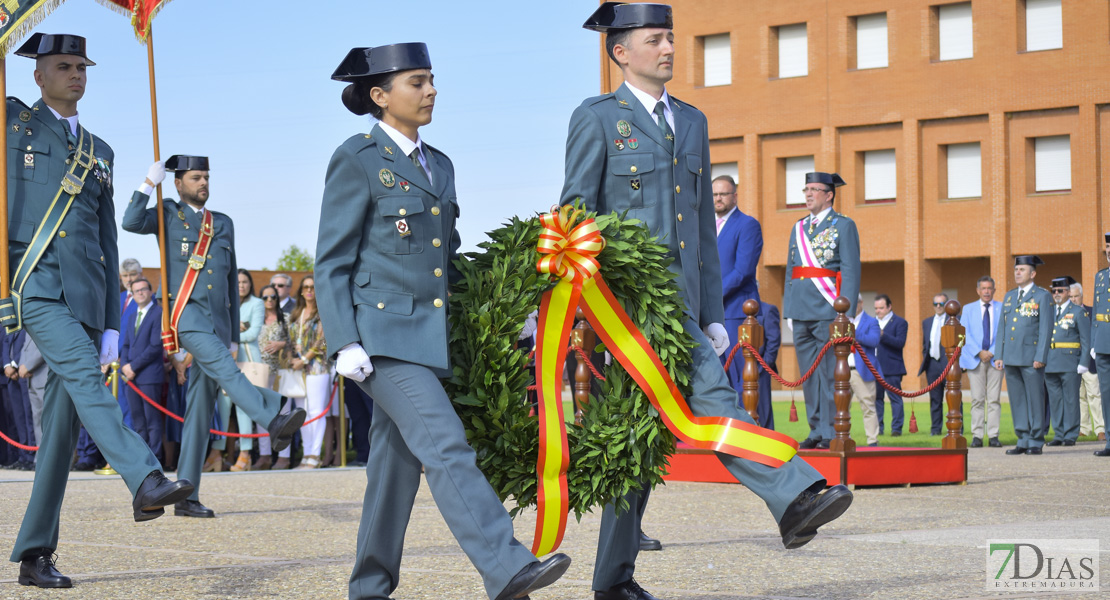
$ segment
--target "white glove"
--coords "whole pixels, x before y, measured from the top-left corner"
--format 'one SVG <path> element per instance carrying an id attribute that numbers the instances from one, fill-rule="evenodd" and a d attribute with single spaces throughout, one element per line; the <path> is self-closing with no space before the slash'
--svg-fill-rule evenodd
<path id="1" fill-rule="evenodd" d="M 146 178 L 152 187 L 156 187 L 164 180 L 166 175 L 165 162 L 163 161 L 157 161 L 150 166 Z"/>
<path id="2" fill-rule="evenodd" d="M 357 382 L 361 382 L 374 370 L 369 357 L 362 346 L 357 343 L 351 343 L 341 349 L 338 354 L 335 366 L 337 372 L 344 377 L 351 379 Z"/>
<path id="3" fill-rule="evenodd" d="M 1085 366 L 1081 364 L 1077 366 L 1077 372 L 1082 375 L 1083 374 L 1087 374 L 1089 371 L 1088 367 Z"/>
<path id="4" fill-rule="evenodd" d="M 234 357 L 237 353 L 238 347 L 238 343 L 234 342 L 232 342 L 229 346 L 229 351 Z"/>
<path id="5" fill-rule="evenodd" d="M 537 328 L 537 321 L 538 311 L 533 311 L 527 318 L 523 328 L 517 340 L 523 340 L 532 336 L 535 332 Z"/>
<path id="6" fill-rule="evenodd" d="M 101 365 L 109 364 L 118 359 L 118 353 L 119 331 L 108 329 L 103 332 L 100 347 L 99 360 Z"/>
<path id="7" fill-rule="evenodd" d="M 1091 359 L 1095 359 L 1096 357 L 1096 353 L 1094 348 L 1093 347 L 1090 351 L 1090 355 Z"/>
<path id="8" fill-rule="evenodd" d="M 720 357 L 730 346 L 730 340 L 727 332 L 723 325 L 719 323 L 711 323 L 702 330 L 709 340 L 716 354 Z"/>
<path id="9" fill-rule="evenodd" d="M 793 332 L 793 319 L 789 317 L 786 321 L 787 326 L 790 331 Z"/>

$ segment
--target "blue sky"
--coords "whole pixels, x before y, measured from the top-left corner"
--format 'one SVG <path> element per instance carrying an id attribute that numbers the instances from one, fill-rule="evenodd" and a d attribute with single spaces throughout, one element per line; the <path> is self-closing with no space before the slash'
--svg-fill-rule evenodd
<path id="1" fill-rule="evenodd" d="M 546 3 L 485 1 L 411 0 L 389 3 L 366 0 L 273 1 L 245 0 L 176 0 L 165 5 L 153 26 L 162 159 L 172 154 L 208 155 L 212 161 L 210 207 L 234 218 L 239 266 L 250 269 L 273 268 L 281 250 L 294 243 L 314 253 L 324 175 L 331 153 L 347 137 L 370 129 L 370 118 L 351 115 L 339 101 L 344 84 L 328 79 L 349 48 L 420 40 L 428 44 L 439 94 L 432 124 L 420 129 L 424 140 L 449 154 L 455 165 L 461 215 L 458 225 L 466 251 L 512 215 L 528 215 L 556 204 L 562 184 L 565 139 L 570 113 L 584 98 L 599 93 L 599 35 L 580 27 L 598 3 L 592 0 Z M 37 26 L 35 32 L 79 34 L 88 38 L 88 55 L 95 63 L 79 111 L 81 123 L 106 141 L 115 151 L 114 179 L 118 220 L 153 159 L 146 48 L 135 40 L 128 19 L 91 0 L 68 0 Z M 6 91 L 30 104 L 39 97 L 31 60 L 8 55 Z M 144 266 L 157 266 L 156 238 L 119 231 L 120 257 L 137 257 Z M 171 179 L 162 188 L 166 197 L 175 197 Z"/>

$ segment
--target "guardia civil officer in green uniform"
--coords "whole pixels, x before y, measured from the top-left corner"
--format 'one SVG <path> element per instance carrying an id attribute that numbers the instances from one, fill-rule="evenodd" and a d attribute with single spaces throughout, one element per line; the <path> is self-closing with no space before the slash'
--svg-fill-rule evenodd
<path id="1" fill-rule="evenodd" d="M 1090 320 L 1083 306 L 1071 303 L 1069 298 L 1070 286 L 1077 281 L 1069 275 L 1051 280 L 1051 293 L 1054 304 L 1054 322 L 1049 352 L 1045 370 L 1045 381 L 1054 437 L 1049 446 L 1074 446 L 1078 438 L 1080 425 L 1079 404 L 1080 376 L 1088 370 L 1085 364 L 1090 348 Z"/>
<path id="2" fill-rule="evenodd" d="M 59 515 L 79 430 L 82 422 L 134 496 L 132 511 L 137 522 L 163 515 L 163 507 L 187 497 L 194 487 L 184 478 L 172 483 L 163 476 L 159 463 L 141 437 L 124 425 L 119 405 L 103 383 L 101 366 L 115 361 L 120 320 L 117 236 L 114 217 L 111 167 L 115 158 L 109 145 L 80 126 L 76 105 L 85 92 L 86 68 L 95 64 L 87 58 L 84 38 L 75 35 L 35 33 L 14 54 L 36 59 L 35 80 L 43 96 L 30 107 L 13 97 L 7 100 L 9 258 L 15 268 L 11 281 L 13 302 L 0 306 L 0 318 L 10 331 L 21 325 L 36 344 L 49 368 L 42 419 L 43 431 L 31 497 L 10 560 L 20 563 L 19 583 L 44 587 L 70 587 L 71 581 L 55 569 L 53 557 L 59 538 Z"/>
<path id="3" fill-rule="evenodd" d="M 397 588 L 405 533 L 423 466 L 431 492 L 454 537 L 480 573 L 490 599 L 522 598 L 561 577 L 571 560 L 557 553 L 541 563 L 515 539 L 509 514 L 479 469 L 463 428 L 439 380 L 450 375 L 448 304 L 449 283 L 458 275 L 452 264 L 461 241 L 454 225 L 459 213 L 452 163 L 445 154 L 423 142 L 417 130 L 431 121 L 436 96 L 427 45 L 418 42 L 369 48 L 353 48 L 333 74 L 331 79 L 351 82 L 342 94 L 344 105 L 356 115 L 370 114 L 379 121 L 368 133 L 351 136 L 333 153 L 326 176 L 315 264 L 317 300 L 328 348 L 337 350 L 336 371 L 356 381 L 375 401 L 366 474 L 368 480 L 349 591 L 350 599 L 385 599 Z"/>
<path id="4" fill-rule="evenodd" d="M 661 4 L 606 2 L 586 21 L 584 28 L 605 33 L 607 53 L 621 69 L 624 82 L 615 92 L 585 100 L 571 115 L 566 149 L 565 182 L 560 201 L 565 205 L 581 199 L 589 210 L 604 213 L 628 211 L 628 217 L 641 220 L 668 249 L 687 310 L 685 328 L 699 345 L 692 352 L 692 393 L 687 399 L 692 412 L 699 417 L 722 416 L 753 423 L 742 409 L 718 358 L 730 345 L 724 322 L 723 299 L 711 183 L 707 118 L 692 106 L 669 96 L 664 85 L 671 79 L 674 52 L 671 7 Z M 840 516 L 850 505 L 852 494 L 844 485 L 819 494 L 826 482 L 817 471 L 797 457 L 777 469 L 725 454 L 716 455 L 736 478 L 763 499 L 779 524 L 786 548 L 801 547 L 816 535 L 816 528 Z M 633 578 L 640 541 L 640 526 L 649 491 L 646 487 L 626 494 L 629 510 L 618 513 L 614 503 L 604 508 L 592 586 L 597 600 L 653 599 Z"/>
<path id="5" fill-rule="evenodd" d="M 1008 455 L 1029 454 L 1038 455 L 1042 453 L 1046 426 L 1044 422 L 1045 406 L 1045 368 L 1047 364 L 1053 326 L 1053 306 L 1051 294 L 1045 289 L 1035 285 L 1036 267 L 1045 264 L 1037 255 L 1015 256 L 1014 276 L 1017 287 L 1006 293 L 996 333 L 996 358 L 993 365 L 1000 370 L 1004 368 L 1014 428 L 1018 438 L 1016 447 L 1005 451 Z"/>
<path id="6" fill-rule="evenodd" d="M 233 222 L 227 215 L 206 208 L 209 197 L 209 159 L 202 156 L 173 155 L 164 162 L 155 162 L 149 169 L 147 177 L 133 196 L 124 214 L 123 226 L 128 232 L 156 235 L 158 231 L 157 208 L 146 208 L 153 188 L 164 180 L 167 169 L 175 173 L 174 185 L 182 201 L 164 200 L 163 209 L 167 254 L 163 261 L 171 291 L 171 328 L 176 328 L 181 347 L 193 356 L 193 367 L 190 371 L 178 468 L 178 473 L 194 483 L 195 489 L 189 497 L 175 503 L 175 516 L 210 518 L 216 514 L 199 501 L 200 478 L 207 449 L 216 395 L 221 389 L 256 422 L 269 424 L 267 428 L 274 450 L 285 449 L 305 419 L 305 411 L 299 407 L 286 414 L 278 414 L 282 397 L 272 390 L 252 385 L 238 368 L 233 357 L 239 340 L 239 300 Z"/>
<path id="7" fill-rule="evenodd" d="M 838 316 L 832 305 L 839 295 L 848 299 L 851 305 L 848 314 L 854 315 L 859 294 L 861 271 L 859 236 L 854 221 L 833 209 L 837 188 L 846 184 L 837 173 L 812 172 L 806 174 L 803 192 L 809 214 L 794 224 L 790 230 L 782 315 L 790 320 L 800 372 L 806 373 L 817 360 L 821 350 L 829 339 L 829 325 Z M 834 359 L 828 352 L 812 374 L 802 385 L 810 433 L 798 446 L 803 449 L 828 448 L 835 434 L 832 421 L 836 411 L 833 395 Z"/>
<path id="8" fill-rule="evenodd" d="M 1094 359 L 1102 397 L 1103 414 L 1110 414 L 1107 410 L 1110 409 L 1110 269 L 1104 269 L 1097 272 L 1095 280 L 1092 314 L 1091 355 Z M 1104 448 L 1093 453 L 1097 456 L 1104 457 L 1110 457 L 1110 436 L 1107 436 L 1107 442 Z M 1110 232 L 1104 234 L 1104 254 L 1110 263 Z"/>

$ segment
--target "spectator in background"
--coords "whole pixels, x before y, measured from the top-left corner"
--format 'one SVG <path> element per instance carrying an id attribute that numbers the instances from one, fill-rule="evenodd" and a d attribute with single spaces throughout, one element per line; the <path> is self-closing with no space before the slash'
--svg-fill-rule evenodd
<path id="1" fill-rule="evenodd" d="M 777 358 L 781 343 L 781 318 L 778 309 L 775 305 L 760 301 L 760 310 L 756 317 L 764 332 L 763 344 L 759 349 L 760 356 L 769 367 L 777 372 Z M 771 377 L 768 371 L 757 365 L 759 372 L 759 399 L 757 407 L 757 425 L 768 429 L 775 429 L 772 400 Z M 743 403 L 743 382 L 742 375 L 744 363 L 742 352 L 738 350 L 728 370 L 729 379 L 738 395 L 738 405 L 740 409 L 745 410 Z"/>
<path id="2" fill-rule="evenodd" d="M 238 350 L 237 363 L 263 363 L 258 342 L 265 318 L 265 309 L 263 301 L 255 295 L 253 280 L 249 272 L 244 269 L 238 269 L 238 289 L 240 297 L 240 344 Z M 252 437 L 241 437 L 239 441 L 240 452 L 235 464 L 231 466 L 230 471 L 242 471 L 249 470 L 251 466 L 250 457 L 253 446 Z M 237 406 L 236 411 L 239 434 L 253 434 L 254 424 L 244 410 Z M 271 381 L 254 381 L 252 378 L 252 384 L 272 389 Z"/>
<path id="3" fill-rule="evenodd" d="M 121 292 L 121 315 L 126 316 L 130 310 L 133 310 L 131 305 L 133 301 L 130 286 L 133 281 L 143 276 L 142 268 L 138 260 L 133 258 L 127 258 L 121 262 L 119 273 Z"/>
<path id="4" fill-rule="evenodd" d="M 1080 435 L 1085 436 L 1095 434 L 1099 441 L 1106 441 L 1104 418 L 1101 401 L 1100 385 L 1093 357 L 1084 357 L 1084 363 L 1089 371 L 1082 374 L 1080 382 Z M 1093 322 L 1092 307 L 1083 304 L 1083 286 L 1077 282 L 1070 286 L 1069 298 L 1075 305 L 1083 307 L 1089 319 Z"/>
<path id="5" fill-rule="evenodd" d="M 290 295 L 293 283 L 292 278 L 288 275 L 283 273 L 279 273 L 271 276 L 270 285 L 277 290 L 279 297 L 279 307 L 287 316 L 291 313 L 295 306 L 296 302 Z"/>
<path id="6" fill-rule="evenodd" d="M 30 404 L 25 385 L 20 381 L 19 367 L 26 331 L 21 329 L 14 333 L 8 333 L 0 344 L 0 362 L 7 380 L 7 399 L 12 426 L 9 430 L 9 435 L 19 443 L 28 446 L 35 445 L 33 421 Z M 35 458 L 34 450 L 16 449 L 15 468 L 19 470 L 34 470 Z"/>
<path id="7" fill-rule="evenodd" d="M 1001 386 L 1004 374 L 992 364 L 996 348 L 995 333 L 998 329 L 998 320 L 1001 314 L 1002 303 L 994 300 L 995 282 L 990 276 L 983 276 L 977 282 L 978 301 L 964 305 L 960 319 L 965 328 L 966 339 L 960 358 L 960 366 L 967 374 L 970 386 L 971 402 L 971 429 L 972 435 L 971 448 L 982 447 L 984 437 L 988 438 L 989 447 L 1001 447 L 999 436 L 1001 413 Z"/>
<path id="8" fill-rule="evenodd" d="M 741 212 L 737 207 L 736 185 L 731 176 L 723 175 L 714 179 L 712 183 L 714 209 L 716 217 L 717 245 L 720 260 L 725 321 L 724 325 L 731 339 L 735 340 L 739 326 L 746 317 L 742 305 L 749 299 L 760 301 L 756 272 L 757 266 L 761 256 L 763 241 L 760 225 L 754 218 Z M 723 362 L 727 357 L 727 352 L 721 356 Z"/>
<path id="9" fill-rule="evenodd" d="M 258 339 L 258 344 L 262 362 L 270 367 L 271 376 L 269 385 L 272 389 L 277 370 L 286 366 L 283 356 L 287 354 L 289 335 L 285 320 L 285 313 L 279 308 L 280 296 L 275 285 L 268 285 L 262 289 L 260 295 L 264 308 L 263 324 Z M 289 469 L 290 448 L 280 451 L 277 463 L 272 463 L 272 449 L 268 437 L 261 437 L 259 441 L 259 459 L 251 466 L 252 470 L 284 469 Z M 284 399 L 281 411 L 286 414 L 289 410 L 289 399 Z"/>
<path id="10" fill-rule="evenodd" d="M 166 363 L 167 377 L 166 409 L 171 413 L 180 416 L 184 416 L 186 407 L 186 397 L 188 389 L 189 368 L 191 367 L 193 358 L 187 351 L 183 350 L 173 355 L 169 355 Z M 177 451 L 182 440 L 183 424 L 175 419 L 168 418 L 165 423 L 165 436 L 163 441 L 164 457 L 164 464 L 167 470 L 176 470 L 177 462 Z"/>
<path id="11" fill-rule="evenodd" d="M 27 382 L 28 396 L 30 402 L 35 435 L 36 445 L 42 440 L 42 430 L 41 417 L 44 404 L 46 379 L 50 372 L 41 354 L 30 335 L 24 337 L 24 342 L 19 369 L 20 379 Z"/>
<path id="12" fill-rule="evenodd" d="M 895 388 L 902 389 L 902 379 L 906 372 L 903 354 L 908 332 L 908 322 L 894 312 L 892 302 L 888 294 L 880 294 L 875 297 L 874 305 L 880 332 L 880 339 L 876 355 L 885 380 Z M 884 398 L 889 397 L 891 409 L 891 436 L 902 436 L 904 417 L 903 398 L 887 390 L 880 385 L 876 389 L 875 407 L 879 436 L 884 433 Z"/>
<path id="13" fill-rule="evenodd" d="M 160 401 L 166 377 L 163 360 L 163 346 L 161 338 L 161 307 L 152 300 L 152 284 L 144 278 L 140 277 L 131 282 L 134 310 L 125 312 L 122 328 L 120 355 L 120 374 L 139 388 L 137 392 L 121 382 L 120 393 L 128 401 L 132 418 L 132 427 L 143 439 L 154 454 L 161 457 L 164 432 L 164 421 L 161 412 L 143 399 L 139 392 L 152 400 Z"/>
<path id="14" fill-rule="evenodd" d="M 922 359 L 918 375 L 925 374 L 928 383 L 935 381 L 943 372 L 947 362 L 945 352 L 941 342 L 941 330 L 946 320 L 944 306 L 948 300 L 948 296 L 942 292 L 933 297 L 934 315 L 923 320 L 922 351 Z M 941 434 L 945 412 L 943 406 L 944 384 L 937 386 L 930 391 L 930 412 L 931 418 L 930 433 L 935 436 Z"/>
<path id="15" fill-rule="evenodd" d="M 295 400 L 299 406 L 302 402 L 310 420 L 323 413 L 327 407 L 331 385 L 330 365 L 323 330 L 317 310 L 314 279 L 307 275 L 298 286 L 296 306 L 290 315 L 289 330 L 294 352 L 289 366 L 295 370 L 304 370 L 307 398 Z M 325 423 L 321 418 L 313 422 L 302 425 L 303 457 L 298 469 L 312 469 L 321 466 L 320 456 L 324 441 Z"/>
<path id="16" fill-rule="evenodd" d="M 875 409 L 875 400 L 877 384 L 875 376 L 867 367 L 857 348 L 848 358 L 851 371 L 850 383 L 853 394 L 859 402 L 864 422 L 864 427 L 868 446 L 873 447 L 877 446 L 879 423 Z M 883 374 L 881 366 L 876 358 L 876 348 L 880 342 L 880 331 L 877 320 L 863 310 L 863 299 L 861 294 L 857 301 L 857 313 L 852 320 L 855 327 L 855 339 L 879 374 Z"/>
<path id="17" fill-rule="evenodd" d="M 373 401 L 370 396 L 363 391 L 356 381 L 344 377 L 343 384 L 344 388 L 345 402 L 351 422 L 351 436 L 356 453 L 356 460 L 346 464 L 350 467 L 365 467 L 368 460 L 370 446 L 369 441 L 369 430 L 373 413 Z"/>

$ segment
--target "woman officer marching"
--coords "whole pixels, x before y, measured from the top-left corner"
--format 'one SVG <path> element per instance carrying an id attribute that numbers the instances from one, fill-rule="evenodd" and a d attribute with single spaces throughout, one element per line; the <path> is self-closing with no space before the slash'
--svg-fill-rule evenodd
<path id="1" fill-rule="evenodd" d="M 422 43 L 409 43 L 351 50 L 331 78 L 352 83 L 342 93 L 343 104 L 356 115 L 370 114 L 379 121 L 368 134 L 353 135 L 336 150 L 327 169 L 315 268 L 319 311 L 329 349 L 337 349 L 336 370 L 357 382 L 375 401 L 366 489 L 349 592 L 350 599 L 384 599 L 397 587 L 404 536 L 423 466 L 433 498 L 456 540 L 480 573 L 490 599 L 520 598 L 557 580 L 571 564 L 568 556 L 558 553 L 541 562 L 513 537 L 512 521 L 479 468 L 456 413 L 438 378 L 449 376 L 447 296 L 449 283 L 457 273 L 452 264 L 461 241 L 454 225 L 458 214 L 452 163 L 447 156 L 422 142 L 417 129 L 431 121 L 436 95 L 427 47 Z"/>

